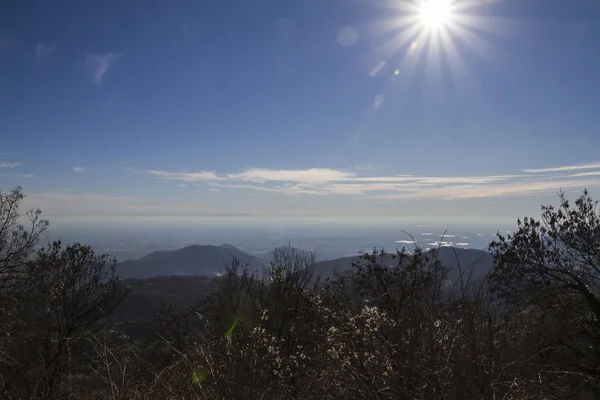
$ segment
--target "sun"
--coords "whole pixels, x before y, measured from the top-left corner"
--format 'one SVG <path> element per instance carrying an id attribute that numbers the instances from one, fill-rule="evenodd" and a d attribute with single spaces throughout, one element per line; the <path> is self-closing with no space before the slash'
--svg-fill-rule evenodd
<path id="1" fill-rule="evenodd" d="M 453 20 L 452 0 L 423 0 L 419 7 L 419 19 L 422 24 L 429 29 L 439 29 L 444 27 Z"/>
<path id="2" fill-rule="evenodd" d="M 495 36 L 506 37 L 513 33 L 512 27 L 523 25 L 521 21 L 506 17 L 494 16 L 490 7 L 497 0 L 378 0 L 371 3 L 377 3 L 379 17 L 364 24 L 363 31 L 370 43 L 369 54 L 369 64 L 373 65 L 369 72 L 372 77 L 388 76 L 391 83 L 397 86 L 398 90 L 408 93 L 409 83 L 413 78 L 417 78 L 428 86 L 427 93 L 433 93 L 444 88 L 446 82 L 452 80 L 453 89 L 458 91 L 477 90 L 478 85 L 474 82 L 475 76 L 470 69 L 470 61 L 476 61 L 478 56 L 489 62 L 492 57 L 498 57 L 497 46 L 492 42 Z M 347 36 L 351 40 L 339 42 L 344 48 L 356 43 L 358 32 L 344 28 L 340 33 L 343 39 Z M 383 95 L 377 95 L 374 102 L 374 109 L 379 108 L 383 101 Z"/>

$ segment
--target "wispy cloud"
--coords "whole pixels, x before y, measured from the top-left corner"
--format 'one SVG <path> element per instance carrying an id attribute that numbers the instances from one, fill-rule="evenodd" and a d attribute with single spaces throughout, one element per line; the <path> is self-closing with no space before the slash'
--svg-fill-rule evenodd
<path id="1" fill-rule="evenodd" d="M 49 43 L 48 43 L 41 42 L 36 45 L 35 49 L 35 53 L 39 61 L 42 62 L 46 60 L 56 49 L 56 45 L 57 46 L 55 42 Z"/>
<path id="2" fill-rule="evenodd" d="M 579 170 L 590 169 L 596 169 L 600 168 L 600 162 L 594 162 L 594 163 L 566 166 L 555 167 L 536 169 L 525 169 L 524 172 L 529 173 L 538 173 L 559 172 L 563 172 Z"/>
<path id="3" fill-rule="evenodd" d="M 33 174 L 12 173 L 11 173 L 2 173 L 0 176 L 4 177 L 19 178 L 30 179 L 35 178 L 35 175 Z"/>
<path id="4" fill-rule="evenodd" d="M 27 179 L 35 178 L 35 175 L 30 173 L 21 173 L 9 172 L 5 172 L 0 174 L 0 176 L 5 177 Z M 24 164 L 17 162 L 2 161 L 0 164 L 0 169 L 11 170 Z M 3 153 L 5 154 L 0 154 L 0 159 L 4 158 L 11 154 L 7 153 Z"/>
<path id="5" fill-rule="evenodd" d="M 86 66 L 88 70 L 91 75 L 93 82 L 99 85 L 103 82 L 104 76 L 112 66 L 122 58 L 121 54 L 117 53 L 106 53 L 102 54 L 92 54 L 86 57 Z"/>
<path id="6" fill-rule="evenodd" d="M 213 181 L 215 180 L 226 179 L 222 177 L 218 177 L 214 172 L 205 171 L 191 172 L 187 171 L 171 172 L 155 170 L 137 170 L 129 168 L 125 168 L 128 170 L 135 173 L 149 174 L 158 178 L 161 180 L 172 181 L 197 182 Z"/>
<path id="7" fill-rule="evenodd" d="M 508 182 L 500 184 L 466 185 L 458 185 L 429 188 L 410 193 L 406 193 L 388 194 L 380 196 L 380 198 L 391 199 L 409 199 L 428 198 L 448 200 L 482 198 L 491 198 L 513 196 L 518 196 L 549 193 L 556 193 L 562 189 L 571 189 L 575 188 L 580 189 L 600 186 L 600 180 L 565 180 L 543 181 L 537 182 L 533 180 L 527 180 L 516 182 Z"/>
<path id="8" fill-rule="evenodd" d="M 592 171 L 588 172 L 585 172 L 568 175 L 570 177 L 583 177 L 596 176 L 600 176 L 600 171 Z"/>
<path id="9" fill-rule="evenodd" d="M 0 162 L 0 168 L 14 168 L 19 166 L 23 164 L 22 163 L 8 162 Z"/>
<path id="10" fill-rule="evenodd" d="M 249 169 L 241 173 L 233 174 L 228 174 L 228 179 L 256 182 L 278 181 L 285 182 L 325 182 L 341 180 L 345 180 L 355 177 L 354 173 L 347 172 L 333 169 L 323 168 L 312 168 L 303 170 L 283 170 L 261 169 Z"/>
<path id="11" fill-rule="evenodd" d="M 85 168 L 80 166 L 75 166 L 72 168 L 74 172 L 79 173 L 84 172 L 85 170 Z"/>
<path id="12" fill-rule="evenodd" d="M 556 192 L 561 189 L 580 189 L 600 186 L 600 164 L 588 164 L 578 166 L 537 169 L 521 174 L 477 176 L 436 176 L 394 175 L 386 176 L 362 175 L 344 170 L 325 168 L 312 168 L 300 170 L 250 168 L 242 172 L 219 175 L 210 171 L 201 171 L 197 172 L 183 171 L 176 172 L 153 170 L 133 171 L 151 175 L 163 181 L 202 182 L 216 188 L 224 188 L 295 195 L 337 195 L 354 196 L 369 195 L 370 199 L 394 200 L 399 199 L 436 199 L 440 200 L 506 197 Z M 572 174 L 567 172 L 583 168 L 588 169 L 598 168 L 598 170 Z"/>

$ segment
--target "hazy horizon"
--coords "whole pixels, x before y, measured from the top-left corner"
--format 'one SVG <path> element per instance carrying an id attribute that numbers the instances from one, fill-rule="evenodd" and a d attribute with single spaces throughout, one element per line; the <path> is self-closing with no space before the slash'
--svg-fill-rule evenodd
<path id="1" fill-rule="evenodd" d="M 61 239 L 66 245 L 76 241 L 89 244 L 100 252 L 107 252 L 121 261 L 140 257 L 157 250 L 171 250 L 191 245 L 217 245 L 230 244 L 253 255 L 263 254 L 281 246 L 290 245 L 306 250 L 315 250 L 319 254 L 330 259 L 354 255 L 361 251 L 370 251 L 375 247 L 393 251 L 402 247 L 413 248 L 413 238 L 420 247 L 429 248 L 439 245 L 452 245 L 456 247 L 486 249 L 498 231 L 504 233 L 516 228 L 516 220 L 496 224 L 471 222 L 466 223 L 456 219 L 452 221 L 415 221 L 386 219 L 347 219 L 327 220 L 296 219 L 234 218 L 228 220 L 221 218 L 163 218 L 121 217 L 114 220 L 94 218 L 51 221 L 46 240 Z"/>

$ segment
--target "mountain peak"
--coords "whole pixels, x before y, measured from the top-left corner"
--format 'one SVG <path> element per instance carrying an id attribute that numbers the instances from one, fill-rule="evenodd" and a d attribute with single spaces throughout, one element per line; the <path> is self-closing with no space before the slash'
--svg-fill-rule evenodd
<path id="1" fill-rule="evenodd" d="M 230 244 L 226 243 L 220 246 L 222 248 L 238 251 L 242 251 L 241 250 L 234 246 Z"/>
<path id="2" fill-rule="evenodd" d="M 153 276 L 172 275 L 200 275 L 213 276 L 224 271 L 227 265 L 230 265 L 235 258 L 244 264 L 249 262 L 251 269 L 261 269 L 263 261 L 230 245 L 217 246 L 213 245 L 190 245 L 179 249 L 154 252 L 140 259 L 125 261 L 118 264 L 117 269 L 121 278 L 145 278 Z"/>

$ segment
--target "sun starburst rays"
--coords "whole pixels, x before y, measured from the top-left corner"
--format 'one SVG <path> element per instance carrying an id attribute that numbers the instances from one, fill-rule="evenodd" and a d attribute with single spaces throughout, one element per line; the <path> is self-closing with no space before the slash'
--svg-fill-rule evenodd
<path id="1" fill-rule="evenodd" d="M 377 43 L 372 49 L 375 57 L 388 66 L 392 66 L 392 79 L 410 79 L 423 65 L 425 73 L 425 79 L 431 81 L 440 79 L 445 68 L 452 79 L 473 79 L 473 75 L 469 69 L 470 58 L 466 58 L 468 52 L 488 61 L 495 55 L 495 50 L 488 37 L 489 34 L 506 34 L 512 24 L 499 18 L 485 16 L 479 9 L 494 1 L 454 0 L 381 0 L 379 5 L 384 7 L 388 16 L 385 20 L 368 24 L 366 27 L 372 39 L 376 39 Z M 465 88 L 472 87 L 471 83 L 463 82 Z M 381 70 L 381 74 L 387 74 L 386 70 Z"/>

